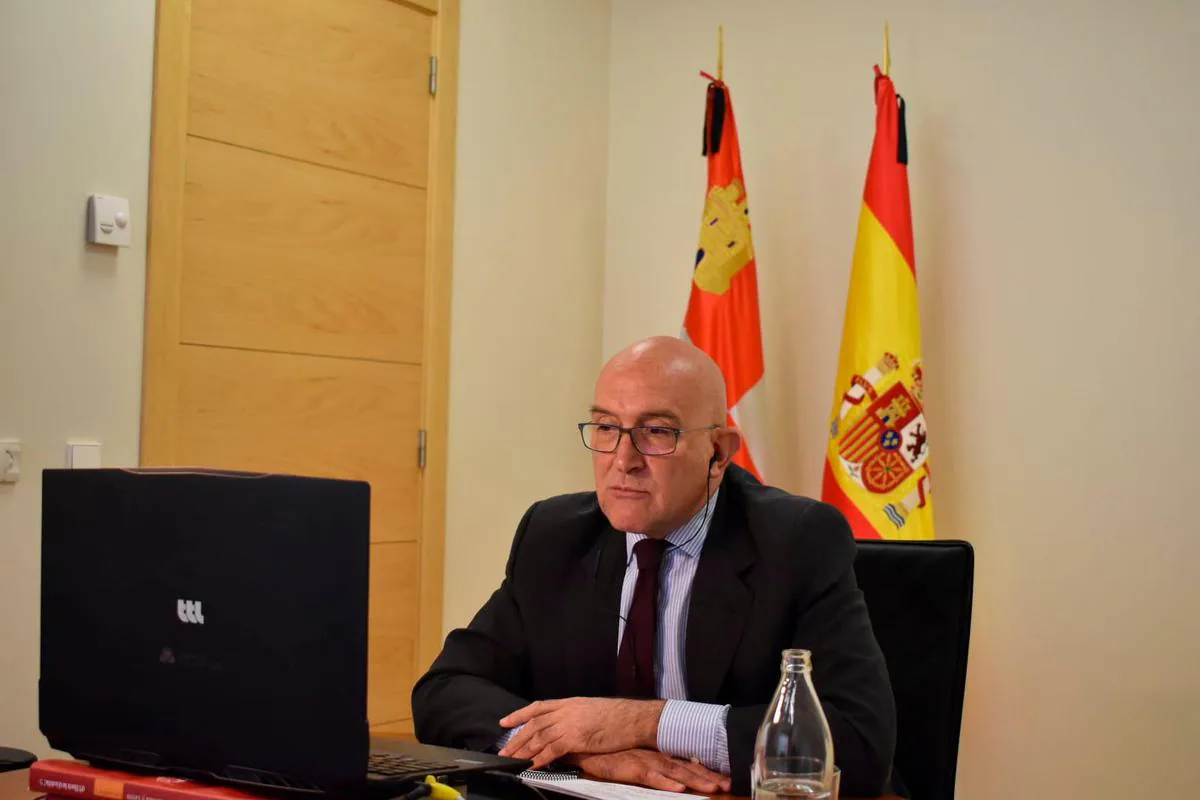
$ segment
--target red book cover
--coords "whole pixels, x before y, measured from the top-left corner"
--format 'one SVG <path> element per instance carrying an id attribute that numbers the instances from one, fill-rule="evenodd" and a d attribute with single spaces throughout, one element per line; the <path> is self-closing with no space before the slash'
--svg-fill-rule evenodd
<path id="1" fill-rule="evenodd" d="M 248 793 L 231 787 L 207 784 L 174 777 L 144 775 L 100 768 L 78 761 L 54 759 L 45 759 L 35 762 L 30 768 L 29 789 L 62 798 L 83 798 L 87 800 L 263 800 L 262 796 Z"/>

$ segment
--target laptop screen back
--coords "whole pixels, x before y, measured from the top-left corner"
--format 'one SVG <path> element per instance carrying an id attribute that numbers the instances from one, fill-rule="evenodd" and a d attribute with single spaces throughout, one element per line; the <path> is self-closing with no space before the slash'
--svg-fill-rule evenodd
<path id="1" fill-rule="evenodd" d="M 83 758 L 197 771 L 244 779 L 258 772 L 309 778 L 319 784 L 362 782 L 368 748 L 366 710 L 369 529 L 369 486 L 361 482 L 246 473 L 100 469 L 45 471 L 43 481 L 40 727 L 52 746 Z"/>

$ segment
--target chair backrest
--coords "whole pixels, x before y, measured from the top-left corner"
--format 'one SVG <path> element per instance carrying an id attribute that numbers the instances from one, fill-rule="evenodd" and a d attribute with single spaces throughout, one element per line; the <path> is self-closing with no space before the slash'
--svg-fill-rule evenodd
<path id="1" fill-rule="evenodd" d="M 962 541 L 891 541 L 859 540 L 855 567 L 856 577 L 865 598 L 874 631 L 887 663 L 897 709 L 897 737 L 894 767 L 913 800 L 953 800 L 966 674 L 973 592 L 974 556 L 971 545 Z"/>

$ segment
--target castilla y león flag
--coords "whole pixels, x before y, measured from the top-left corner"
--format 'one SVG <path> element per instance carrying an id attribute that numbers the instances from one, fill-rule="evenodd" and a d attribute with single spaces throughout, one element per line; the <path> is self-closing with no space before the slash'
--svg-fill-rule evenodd
<path id="1" fill-rule="evenodd" d="M 933 539 L 933 505 L 930 487 L 929 441 L 923 406 L 923 373 L 917 288 L 907 170 L 908 161 L 904 101 L 896 93 L 891 78 L 875 68 L 876 128 L 861 210 L 849 288 L 823 481 L 822 499 L 840 508 L 858 538 Z"/>
<path id="2" fill-rule="evenodd" d="M 764 371 L 755 257 L 736 127 L 728 88 L 723 81 L 704 74 L 709 79 L 704 132 L 704 153 L 707 157 L 708 183 L 689 301 L 684 322 L 684 336 L 714 359 L 725 377 L 727 396 L 727 424 L 741 430 L 745 441 L 733 461 L 762 479 L 763 445 L 762 415 L 757 408 Z"/>

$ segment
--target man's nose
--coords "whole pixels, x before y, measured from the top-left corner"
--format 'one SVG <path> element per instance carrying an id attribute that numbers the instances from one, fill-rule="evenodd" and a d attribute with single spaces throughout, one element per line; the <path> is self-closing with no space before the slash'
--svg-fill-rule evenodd
<path id="1" fill-rule="evenodd" d="M 641 468 L 645 463 L 644 456 L 634 446 L 631 433 L 627 433 L 621 436 L 617 449 L 614 455 L 616 465 L 622 472 L 629 472 Z"/>

